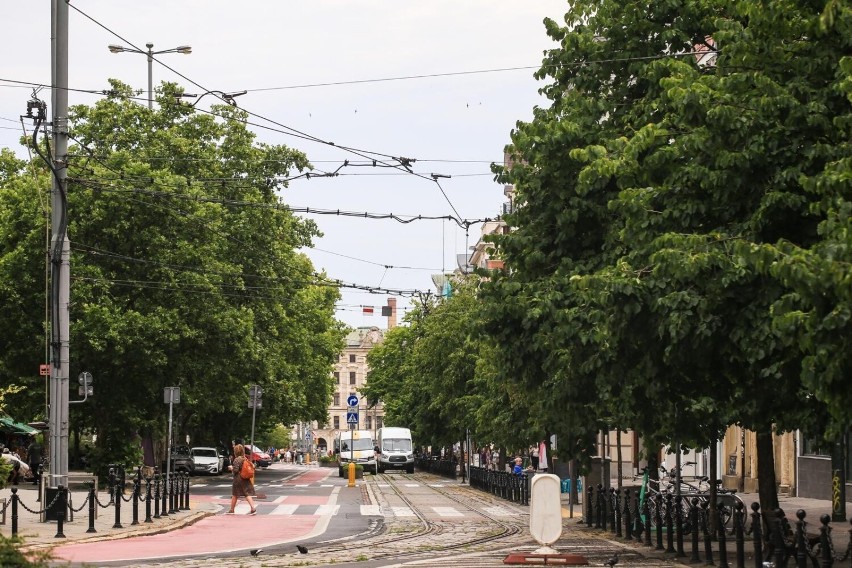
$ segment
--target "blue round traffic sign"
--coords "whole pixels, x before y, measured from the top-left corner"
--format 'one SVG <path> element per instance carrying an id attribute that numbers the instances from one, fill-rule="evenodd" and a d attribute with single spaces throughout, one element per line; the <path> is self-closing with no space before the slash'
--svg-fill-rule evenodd
<path id="1" fill-rule="evenodd" d="M 352 394 L 347 398 L 347 403 L 349 407 L 354 407 L 358 405 L 359 399 L 356 395 Z"/>

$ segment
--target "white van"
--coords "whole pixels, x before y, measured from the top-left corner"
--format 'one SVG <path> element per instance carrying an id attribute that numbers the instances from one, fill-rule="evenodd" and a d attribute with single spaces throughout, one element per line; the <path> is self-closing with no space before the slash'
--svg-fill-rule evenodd
<path id="1" fill-rule="evenodd" d="M 334 442 L 334 452 L 337 456 L 339 468 L 339 475 L 344 478 L 348 476 L 348 464 L 352 461 L 357 464 L 361 464 L 366 472 L 374 471 L 375 465 L 374 441 L 370 430 L 348 430 L 340 432 Z"/>
<path id="2" fill-rule="evenodd" d="M 383 427 L 377 431 L 377 444 L 380 450 L 378 461 L 378 472 L 382 473 L 389 469 L 405 469 L 408 474 L 414 473 L 414 463 L 413 448 L 410 429 L 398 427 Z"/>

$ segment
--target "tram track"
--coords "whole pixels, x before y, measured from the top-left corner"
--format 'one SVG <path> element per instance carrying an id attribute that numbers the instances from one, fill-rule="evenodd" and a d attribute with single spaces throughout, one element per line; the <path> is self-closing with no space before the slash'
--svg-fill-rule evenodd
<path id="1" fill-rule="evenodd" d="M 442 479 L 429 474 L 413 474 L 395 473 L 372 476 L 364 483 L 369 487 L 368 492 L 374 495 L 383 511 L 390 512 L 402 510 L 410 511 L 410 516 L 389 515 L 374 533 L 358 540 L 328 541 L 313 549 L 317 555 L 343 563 L 367 558 L 371 561 L 394 560 L 415 560 L 427 553 L 430 557 L 469 553 L 502 546 L 510 547 L 529 540 L 524 531 L 529 522 L 526 515 L 521 512 L 507 520 L 485 510 L 489 506 L 507 507 L 506 501 L 493 501 L 488 494 L 471 494 L 471 489 L 454 485 L 449 488 L 440 487 Z M 452 504 L 463 510 L 462 517 L 447 519 L 435 517 L 435 504 Z M 415 494 L 408 485 L 416 485 L 420 490 Z"/>

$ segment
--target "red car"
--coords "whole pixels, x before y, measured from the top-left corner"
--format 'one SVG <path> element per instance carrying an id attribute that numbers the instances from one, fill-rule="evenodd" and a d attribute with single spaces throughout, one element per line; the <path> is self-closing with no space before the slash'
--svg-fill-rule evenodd
<path id="1" fill-rule="evenodd" d="M 250 460 L 257 466 L 263 467 L 265 468 L 271 466 L 271 458 L 268 453 L 255 446 L 245 444 L 245 450 L 246 456 L 250 456 Z"/>

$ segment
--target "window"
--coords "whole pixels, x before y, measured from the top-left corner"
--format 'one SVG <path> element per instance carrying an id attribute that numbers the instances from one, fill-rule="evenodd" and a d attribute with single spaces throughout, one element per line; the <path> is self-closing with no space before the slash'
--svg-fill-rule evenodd
<path id="1" fill-rule="evenodd" d="M 365 428 L 368 430 L 371 430 L 372 428 L 371 418 L 368 414 L 368 416 L 366 416 L 365 424 Z"/>
<path id="2" fill-rule="evenodd" d="M 333 419 L 333 428 L 335 429 L 339 429 L 340 425 L 340 420 L 339 416 L 334 416 Z"/>
<path id="3" fill-rule="evenodd" d="M 351 363 L 355 363 L 356 361 L 356 355 L 354 354 L 350 354 L 349 357 L 349 362 Z"/>
<path id="4" fill-rule="evenodd" d="M 333 398 L 333 405 L 335 406 L 339 406 L 340 404 L 340 394 L 338 393 L 334 393 Z"/>
<path id="5" fill-rule="evenodd" d="M 349 384 L 351 385 L 355 385 L 356 383 L 356 372 L 352 371 L 349 374 Z"/>
<path id="6" fill-rule="evenodd" d="M 335 382 L 339 384 L 340 382 L 340 373 L 335 371 L 334 373 L 333 371 L 333 376 L 335 380 Z"/>
<path id="7" fill-rule="evenodd" d="M 816 438 L 803 437 L 802 442 L 802 455 L 830 457 L 831 456 L 830 445 L 818 442 Z"/>
<path id="8" fill-rule="evenodd" d="M 382 428 L 383 422 L 383 417 L 381 416 L 377 416 L 376 419 L 376 428 Z"/>

